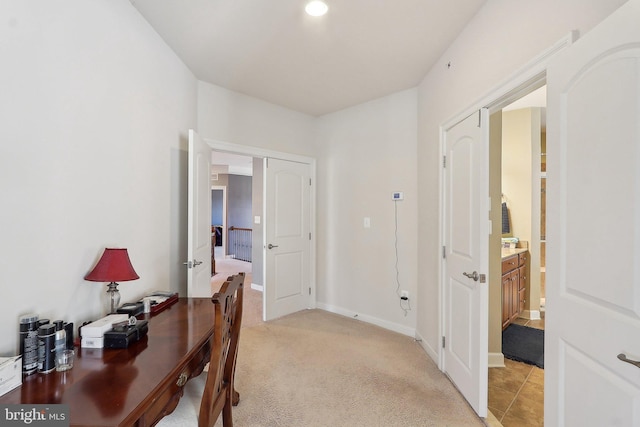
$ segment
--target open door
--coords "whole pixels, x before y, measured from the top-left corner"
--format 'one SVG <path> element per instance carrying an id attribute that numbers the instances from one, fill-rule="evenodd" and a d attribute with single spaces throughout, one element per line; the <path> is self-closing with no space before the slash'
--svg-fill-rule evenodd
<path id="1" fill-rule="evenodd" d="M 486 277 L 488 262 L 488 210 L 485 204 L 488 197 L 488 176 L 483 176 L 487 169 L 481 165 L 487 164 L 487 148 L 483 146 L 483 134 L 482 121 L 488 120 L 487 110 L 482 110 L 475 113 L 445 131 L 444 137 L 443 182 L 443 245 L 443 263 L 444 327 L 442 361 L 442 368 L 480 417 L 487 417 L 488 359 L 488 288 Z"/>
<path id="2" fill-rule="evenodd" d="M 267 158 L 265 172 L 265 278 L 264 319 L 269 320 L 311 307 L 310 247 L 311 243 L 310 226 L 311 215 L 310 208 L 310 198 L 311 188 L 309 164 L 271 158 Z"/>
<path id="3" fill-rule="evenodd" d="M 631 0 L 559 55 L 548 67 L 547 166 L 547 237 L 547 306 L 545 348 L 545 426 L 640 426 L 640 368 L 623 360 L 640 358 L 640 0 Z"/>
<path id="4" fill-rule="evenodd" d="M 184 263 L 187 268 L 187 297 L 212 297 L 211 282 L 211 157 L 211 149 L 193 130 L 189 130 L 188 210 L 188 260 Z"/>

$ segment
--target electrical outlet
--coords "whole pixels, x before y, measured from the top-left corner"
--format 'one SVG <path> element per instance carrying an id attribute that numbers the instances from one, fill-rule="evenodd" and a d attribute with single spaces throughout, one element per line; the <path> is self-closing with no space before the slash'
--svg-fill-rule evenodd
<path id="1" fill-rule="evenodd" d="M 400 296 L 402 300 L 408 300 L 409 298 L 409 292 L 405 290 L 402 290 Z"/>

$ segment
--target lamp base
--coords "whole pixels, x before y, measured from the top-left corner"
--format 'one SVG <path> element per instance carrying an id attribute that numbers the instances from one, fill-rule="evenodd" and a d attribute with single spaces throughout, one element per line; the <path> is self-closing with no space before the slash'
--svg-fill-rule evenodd
<path id="1" fill-rule="evenodd" d="M 112 282 L 108 284 L 107 296 L 108 295 L 107 309 L 110 314 L 116 313 L 117 308 L 119 307 L 120 301 L 120 294 L 118 288 L 117 290 L 118 283 Z"/>

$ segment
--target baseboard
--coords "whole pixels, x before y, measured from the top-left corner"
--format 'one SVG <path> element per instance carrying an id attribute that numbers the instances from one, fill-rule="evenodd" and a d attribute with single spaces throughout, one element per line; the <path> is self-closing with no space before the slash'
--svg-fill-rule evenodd
<path id="1" fill-rule="evenodd" d="M 429 346 L 425 339 L 416 331 L 416 339 L 431 359 L 437 364 L 439 356 L 437 352 L 433 347 Z M 502 352 L 497 353 L 493 353 L 489 352 L 488 355 L 488 367 L 490 368 L 505 367 L 504 360 L 504 356 Z"/>
<path id="2" fill-rule="evenodd" d="M 503 353 L 490 353 L 492 352 L 488 353 L 488 367 L 490 368 L 501 367 L 505 367 L 504 361 L 504 357 Z"/>
<path id="3" fill-rule="evenodd" d="M 523 310 L 521 314 L 520 313 L 520 317 L 530 320 L 540 320 L 541 318 L 540 311 L 538 310 Z"/>
<path id="4" fill-rule="evenodd" d="M 438 363 L 439 356 L 437 351 L 427 343 L 427 342 L 417 331 L 416 333 L 416 339 L 420 345 L 430 358 L 431 358 L 437 366 L 439 362 Z"/>
<path id="5" fill-rule="evenodd" d="M 392 331 L 414 338 L 416 337 L 416 329 L 390 322 L 371 316 L 365 315 L 340 307 L 321 303 L 317 303 L 317 308 L 330 312 L 363 321 L 383 328 Z"/>
<path id="6" fill-rule="evenodd" d="M 263 292 L 264 288 L 264 286 L 263 285 L 259 285 L 254 283 L 251 283 L 251 289 L 253 289 L 258 291 Z"/>

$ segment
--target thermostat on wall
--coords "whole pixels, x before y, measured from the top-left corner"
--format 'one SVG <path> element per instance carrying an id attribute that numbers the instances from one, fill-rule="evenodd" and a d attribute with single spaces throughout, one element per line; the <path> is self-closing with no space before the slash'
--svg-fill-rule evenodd
<path id="1" fill-rule="evenodd" d="M 403 197 L 403 192 L 393 192 L 392 195 L 392 200 L 394 201 L 398 201 L 403 200 L 404 196 Z"/>

